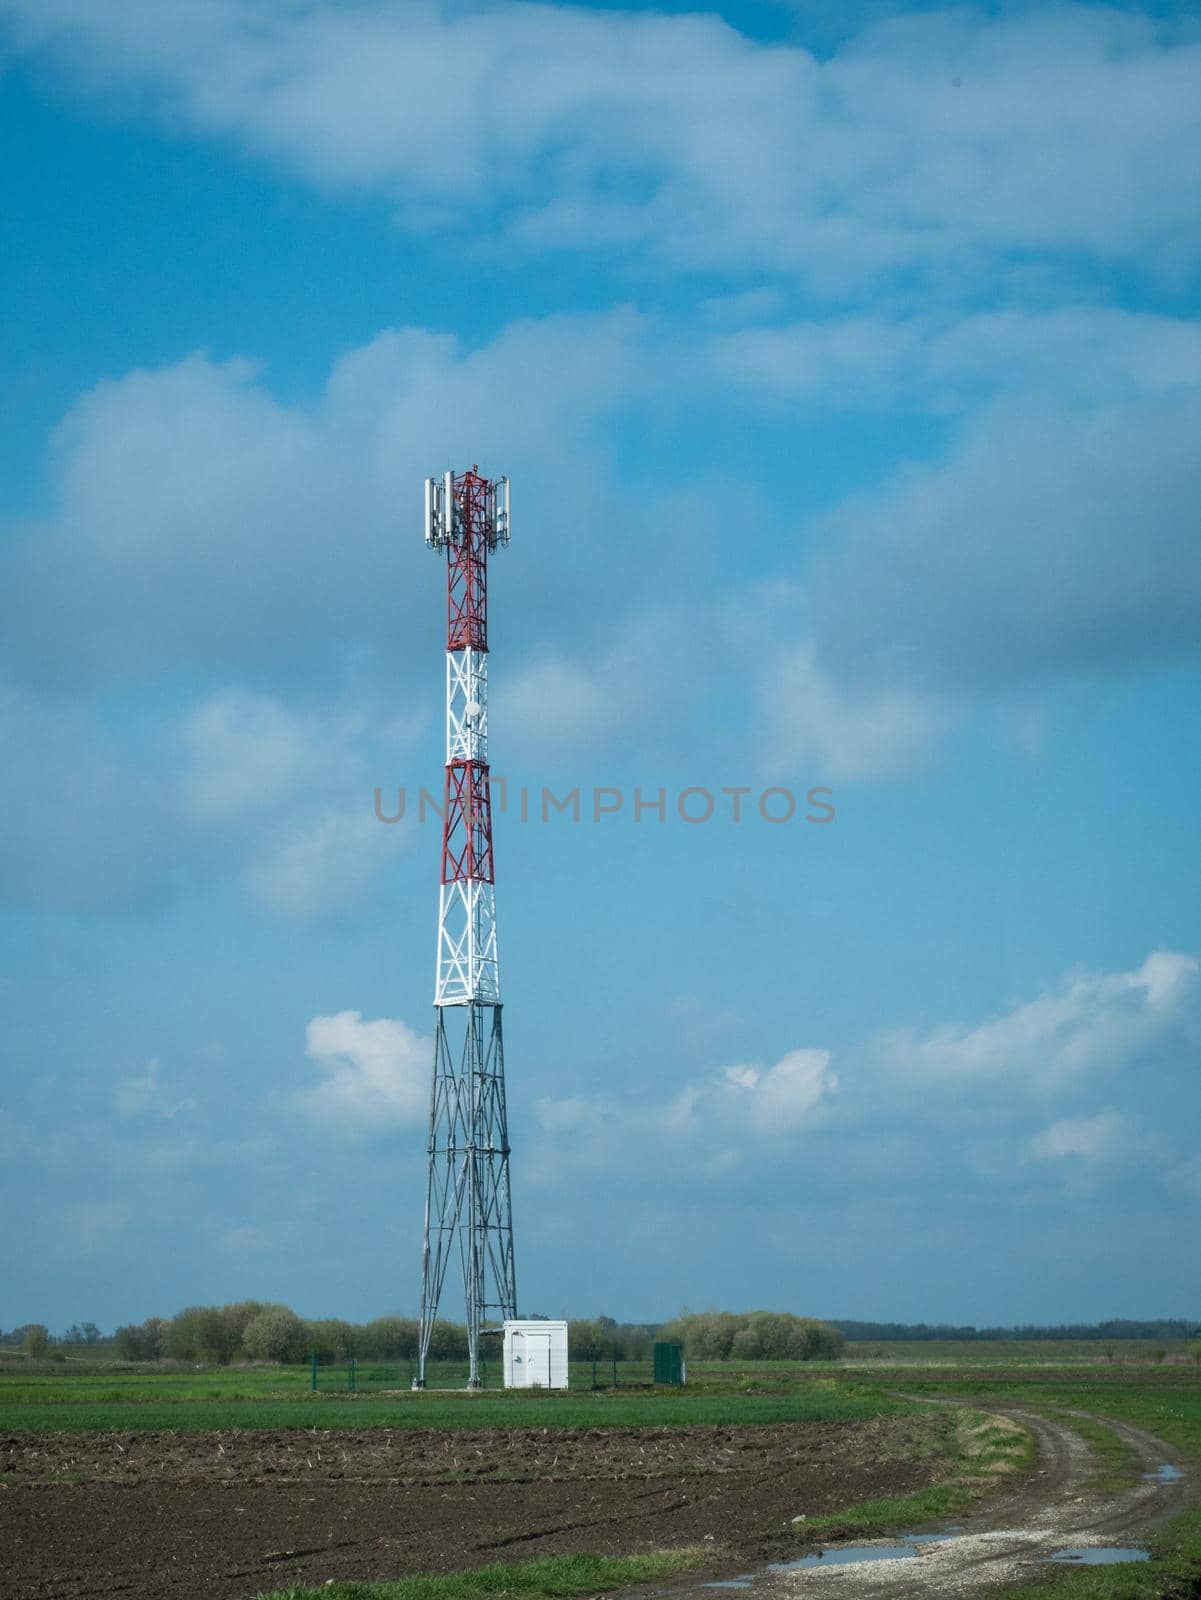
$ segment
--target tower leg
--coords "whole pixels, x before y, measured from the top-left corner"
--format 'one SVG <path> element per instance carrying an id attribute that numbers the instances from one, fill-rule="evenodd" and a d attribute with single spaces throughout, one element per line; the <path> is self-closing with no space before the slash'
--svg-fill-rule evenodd
<path id="1" fill-rule="evenodd" d="M 472 1002 L 437 1007 L 431 1103 L 417 1387 L 425 1387 L 427 1361 L 449 1258 L 457 1234 L 464 1284 L 469 1366 L 468 1387 L 480 1385 L 480 1333 L 489 1315 L 511 1319 L 516 1313 L 515 1278 L 501 1005 Z"/>

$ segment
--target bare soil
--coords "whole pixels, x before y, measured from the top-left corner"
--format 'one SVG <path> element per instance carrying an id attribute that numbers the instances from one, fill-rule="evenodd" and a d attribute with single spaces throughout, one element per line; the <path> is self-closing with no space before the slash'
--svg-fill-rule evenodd
<path id="1" fill-rule="evenodd" d="M 0 1435 L 0 1593 L 8 1600 L 86 1600 L 128 1594 L 140 1600 L 245 1600 L 263 1590 L 330 1579 L 367 1580 L 577 1551 L 616 1554 L 713 1542 L 714 1569 L 757 1564 L 796 1551 L 790 1520 L 879 1496 L 912 1492 L 937 1479 L 943 1464 L 933 1445 L 938 1417 L 899 1417 L 831 1424 L 602 1430 L 398 1430 Z"/>

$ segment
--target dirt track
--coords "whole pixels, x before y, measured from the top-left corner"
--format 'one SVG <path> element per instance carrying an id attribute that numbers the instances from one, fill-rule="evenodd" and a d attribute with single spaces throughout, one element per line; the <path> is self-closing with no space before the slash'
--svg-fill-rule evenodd
<path id="1" fill-rule="evenodd" d="M 837 1596 L 839 1600 L 917 1600 L 972 1595 L 1047 1573 L 1046 1559 L 1061 1549 L 1127 1544 L 1181 1508 L 1192 1491 L 1180 1456 L 1165 1443 L 1132 1426 L 1098 1418 L 1131 1446 L 1145 1472 L 1152 1473 L 1165 1464 L 1182 1472 L 1176 1480 L 1144 1479 L 1117 1495 L 1100 1494 L 1089 1485 L 1097 1466 L 1089 1446 L 1070 1428 L 1070 1419 L 1051 1420 L 1017 1407 L 986 1407 L 1019 1422 L 1036 1434 L 1039 1451 L 1038 1470 L 1014 1491 L 988 1501 L 979 1511 L 960 1520 L 962 1532 L 941 1541 L 917 1545 L 915 1554 L 899 1559 L 813 1566 L 807 1569 L 756 1573 L 751 1578 L 747 1600 L 798 1600 L 802 1596 Z M 657 1590 L 662 1597 L 714 1600 L 715 1592 L 687 1581 Z M 867 1541 L 854 1539 L 856 1547 L 896 1546 L 896 1538 Z"/>
<path id="2" fill-rule="evenodd" d="M 817 1513 L 878 1495 L 916 1490 L 937 1475 L 937 1460 L 912 1458 L 930 1438 L 932 1419 L 903 1417 L 827 1425 L 539 1431 L 386 1430 L 183 1434 L 29 1434 L 0 1437 L 0 1593 L 8 1600 L 86 1600 L 125 1594 L 140 1600 L 243 1600 L 263 1589 L 336 1578 L 362 1580 L 579 1550 L 616 1554 L 710 1541 L 749 1566 L 792 1553 L 796 1542 L 787 1522 L 801 1508 Z"/>

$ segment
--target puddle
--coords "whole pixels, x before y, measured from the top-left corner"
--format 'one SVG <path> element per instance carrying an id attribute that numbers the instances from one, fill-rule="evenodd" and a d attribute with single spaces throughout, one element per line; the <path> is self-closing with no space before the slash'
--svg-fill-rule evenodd
<path id="1" fill-rule="evenodd" d="M 815 1552 L 792 1561 L 772 1564 L 772 1571 L 790 1571 L 822 1566 L 862 1563 L 876 1561 L 901 1559 L 915 1556 L 917 1552 L 916 1544 L 908 1543 L 887 1546 L 837 1547 Z"/>
<path id="2" fill-rule="evenodd" d="M 1049 1557 L 1050 1561 L 1061 1564 L 1104 1565 L 1150 1560 L 1149 1551 L 1140 1547 L 1092 1547 L 1088 1548 L 1067 1549 L 1056 1552 Z"/>
<path id="3" fill-rule="evenodd" d="M 765 1572 L 788 1572 L 815 1568 L 915 1558 L 923 1545 L 940 1543 L 953 1538 L 963 1530 L 956 1526 L 929 1533 L 904 1534 L 901 1542 L 887 1545 L 876 1544 L 857 1547 L 833 1545 L 789 1561 L 770 1563 Z M 1146 1561 L 1150 1559 L 1148 1550 L 1140 1546 L 1067 1548 L 1053 1553 L 1045 1559 L 1057 1564 L 1100 1565 Z M 744 1590 L 753 1588 L 760 1574 L 748 1573 L 729 1579 L 704 1583 L 701 1587 L 708 1589 Z M 1177 1469 L 1167 1466 L 1160 1469 L 1165 1481 L 1181 1475 Z"/>
<path id="4" fill-rule="evenodd" d="M 955 1530 L 949 1529 L 934 1533 L 916 1533 L 903 1536 L 903 1542 L 890 1545 L 873 1545 L 860 1547 L 832 1546 L 789 1561 L 769 1563 L 767 1572 L 786 1572 L 811 1568 L 910 1558 L 916 1556 L 920 1545 L 942 1541 Z M 712 1581 L 701 1585 L 707 1589 L 747 1589 L 753 1587 L 757 1574 L 745 1574 L 728 1580 Z"/>
<path id="5" fill-rule="evenodd" d="M 1168 1463 L 1164 1463 L 1152 1471 L 1142 1474 L 1145 1480 L 1167 1483 L 1180 1480 L 1184 1475 L 1182 1470 Z"/>
<path id="6" fill-rule="evenodd" d="M 790 1571 L 816 1567 L 910 1558 L 916 1555 L 921 1545 L 941 1542 L 947 1538 L 948 1530 L 932 1533 L 918 1533 L 903 1535 L 902 1542 L 890 1545 L 873 1545 L 860 1547 L 832 1546 L 790 1561 L 770 1564 L 769 1571 Z"/>

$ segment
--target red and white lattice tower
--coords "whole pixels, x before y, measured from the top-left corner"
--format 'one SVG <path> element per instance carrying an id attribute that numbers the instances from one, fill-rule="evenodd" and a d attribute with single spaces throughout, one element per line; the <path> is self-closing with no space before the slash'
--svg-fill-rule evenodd
<path id="1" fill-rule="evenodd" d="M 428 545 L 447 554 L 446 769 L 435 997 L 436 1023 L 430 1117 L 418 1374 L 413 1386 L 424 1387 L 426 1363 L 446 1272 L 457 1238 L 465 1289 L 471 1387 L 479 1387 L 479 1336 L 486 1319 L 516 1316 L 515 1276 L 489 784 L 488 713 L 487 567 L 489 553 L 509 541 L 509 480 L 488 481 L 474 466 L 467 473 L 426 480 L 425 534 Z"/>

